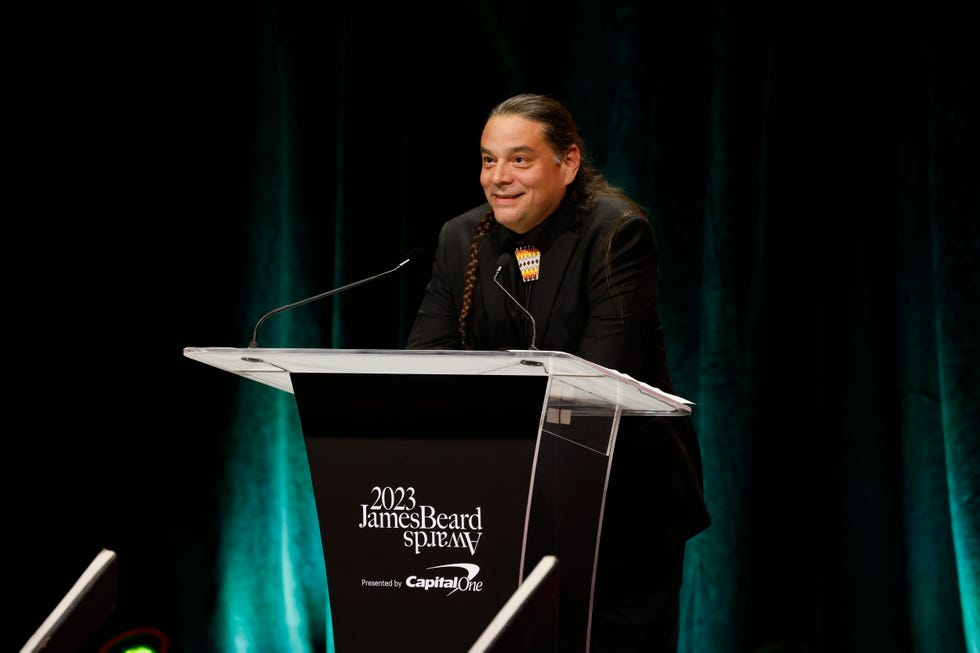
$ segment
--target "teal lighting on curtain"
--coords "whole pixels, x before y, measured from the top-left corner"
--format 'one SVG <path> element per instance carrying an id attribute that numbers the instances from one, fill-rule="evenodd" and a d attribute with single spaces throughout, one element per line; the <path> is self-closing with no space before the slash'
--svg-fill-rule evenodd
<path id="1" fill-rule="evenodd" d="M 955 103 L 941 101 L 945 90 L 929 79 L 928 128 L 920 131 L 918 140 L 905 148 L 903 164 L 910 167 L 924 158 L 928 182 L 915 190 L 904 189 L 900 204 L 901 230 L 897 258 L 901 261 L 899 291 L 902 434 L 903 457 L 905 461 L 903 502 L 906 531 L 908 597 L 913 651 L 925 653 L 965 650 L 971 653 L 980 651 L 980 410 L 980 385 L 976 369 L 976 326 L 980 320 L 977 298 L 978 231 L 976 211 L 972 215 L 958 194 L 962 190 L 975 198 L 976 177 L 962 179 L 947 161 L 959 143 L 972 160 L 974 152 L 968 149 L 963 116 L 956 113 Z"/>
<path id="2" fill-rule="evenodd" d="M 739 651 L 745 636 L 746 605 L 735 598 L 747 593 L 747 529 L 748 483 L 752 472 L 747 407 L 739 383 L 747 377 L 742 355 L 748 357 L 746 335 L 751 333 L 752 316 L 740 314 L 735 284 L 738 275 L 732 209 L 728 200 L 732 190 L 729 148 L 730 75 L 725 54 L 731 21 L 721 20 L 714 33 L 715 60 L 705 177 L 701 279 L 700 370 L 695 421 L 702 448 L 705 498 L 713 519 L 710 528 L 689 543 L 685 562 L 682 601 L 682 631 L 678 648 L 685 653 Z"/>
<path id="3" fill-rule="evenodd" d="M 958 177 L 955 170 L 944 167 L 949 151 L 937 148 L 937 138 L 941 135 L 955 153 L 957 146 L 964 148 L 961 156 L 976 157 L 971 149 L 966 114 L 949 109 L 933 97 L 935 105 L 930 108 L 931 142 L 930 192 L 931 258 L 939 400 L 950 520 L 965 644 L 969 653 L 980 652 L 980 385 L 977 370 L 977 325 L 980 321 L 980 304 L 977 300 L 980 283 L 977 262 L 980 251 L 980 234 L 977 227 L 980 211 L 976 176 Z M 973 199 L 973 210 L 966 209 L 967 204 L 961 202 L 961 196 Z"/>
<path id="4" fill-rule="evenodd" d="M 325 566 L 314 497 L 304 441 L 293 394 L 250 381 L 241 387 L 233 430 L 227 441 L 219 549 L 219 585 L 214 627 L 217 650 L 298 653 L 333 651 Z M 248 313 L 259 317 L 272 306 L 285 305 L 312 294 L 303 262 L 303 222 L 295 213 L 297 189 L 292 152 L 287 63 L 281 49 L 270 49 L 277 54 L 261 64 L 259 76 L 266 92 L 260 93 L 260 130 L 255 157 L 255 215 L 249 223 L 253 254 Z M 259 347 L 284 347 L 321 341 L 310 311 L 295 310 L 276 314 L 258 335 Z"/>
<path id="5" fill-rule="evenodd" d="M 306 653 L 321 650 L 327 631 L 326 573 L 309 471 L 293 395 L 251 382 L 242 388 L 236 426 L 228 444 L 227 479 L 221 518 L 222 525 L 219 552 L 220 582 L 216 620 L 216 640 L 221 650 Z"/>
<path id="6" fill-rule="evenodd" d="M 903 263 L 899 284 L 898 321 L 900 328 L 900 377 L 902 458 L 908 462 L 904 469 L 902 504 L 906 524 L 905 536 L 909 621 L 913 651 L 920 653 L 940 653 L 960 650 L 963 630 L 959 603 L 949 475 L 956 462 L 948 460 L 943 414 L 939 361 L 937 304 L 931 251 L 935 249 L 928 211 L 924 202 L 903 202 L 899 258 Z M 963 606 L 967 604 L 969 593 L 964 591 Z"/>

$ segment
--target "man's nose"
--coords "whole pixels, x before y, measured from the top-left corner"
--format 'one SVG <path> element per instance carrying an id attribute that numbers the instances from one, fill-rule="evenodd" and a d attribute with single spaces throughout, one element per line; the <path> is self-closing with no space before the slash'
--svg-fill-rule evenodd
<path id="1" fill-rule="evenodd" d="M 509 167 L 505 165 L 496 165 L 493 170 L 492 181 L 497 185 L 509 183 L 511 177 Z"/>

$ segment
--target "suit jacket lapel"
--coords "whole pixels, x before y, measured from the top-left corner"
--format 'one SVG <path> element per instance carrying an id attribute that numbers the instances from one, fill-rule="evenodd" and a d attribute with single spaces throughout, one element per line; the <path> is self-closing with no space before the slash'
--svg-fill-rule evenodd
<path id="1" fill-rule="evenodd" d="M 575 231 L 567 230 L 560 234 L 542 255 L 539 279 L 534 282 L 536 286 L 533 292 L 530 311 L 535 319 L 538 344 L 539 348 L 545 340 L 552 311 L 559 294 L 563 278 L 579 238 Z"/>
<path id="2" fill-rule="evenodd" d="M 482 239 L 479 245 L 480 264 L 479 269 L 479 284 L 485 309 L 491 324 L 506 324 L 509 320 L 507 309 L 508 299 L 496 284 L 493 279 L 497 267 L 496 262 L 501 252 L 496 234 L 491 233 Z M 504 283 L 502 277 L 506 272 L 502 272 L 499 280 Z"/>

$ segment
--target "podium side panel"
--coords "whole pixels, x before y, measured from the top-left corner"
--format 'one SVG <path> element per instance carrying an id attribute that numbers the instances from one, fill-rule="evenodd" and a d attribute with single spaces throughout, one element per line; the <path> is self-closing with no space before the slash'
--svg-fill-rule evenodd
<path id="1" fill-rule="evenodd" d="M 557 635 L 559 652 L 588 651 L 596 558 L 615 432 L 618 426 L 618 417 L 612 412 L 608 415 L 574 415 L 565 423 L 544 423 L 536 466 L 527 540 L 526 572 L 530 572 L 530 565 L 548 554 L 559 558 L 561 568 Z M 602 443 L 588 447 L 583 443 Z"/>
<path id="2" fill-rule="evenodd" d="M 518 586 L 533 457 L 547 381 L 546 377 L 356 374 L 292 374 L 292 379 L 310 464 L 328 579 L 336 650 L 341 653 L 388 650 L 460 651 L 468 648 Z"/>

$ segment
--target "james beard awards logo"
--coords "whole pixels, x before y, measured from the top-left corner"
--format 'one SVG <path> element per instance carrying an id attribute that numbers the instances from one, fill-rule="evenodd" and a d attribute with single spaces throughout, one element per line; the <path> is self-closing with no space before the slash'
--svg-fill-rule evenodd
<path id="1" fill-rule="evenodd" d="M 482 506 L 476 506 L 472 512 L 451 513 L 441 512 L 434 506 L 420 503 L 416 497 L 414 487 L 384 487 L 376 486 L 371 489 L 371 502 L 361 504 L 359 529 L 402 530 L 402 546 L 412 549 L 417 555 L 424 549 L 466 550 L 474 557 L 483 533 Z M 458 592 L 482 591 L 483 582 L 474 580 L 480 571 L 480 566 L 472 563 L 453 563 L 428 567 L 425 574 L 410 575 L 403 581 L 406 588 L 426 590 L 433 589 L 449 590 L 448 595 Z M 362 585 L 400 588 L 403 583 L 397 580 L 381 581 L 368 581 L 362 578 Z"/>
<path id="2" fill-rule="evenodd" d="M 474 556 L 482 534 L 482 508 L 478 505 L 472 513 L 446 513 L 437 511 L 434 506 L 417 503 L 414 487 L 375 487 L 371 489 L 372 501 L 361 505 L 361 520 L 357 528 L 403 530 L 403 546 L 412 547 L 417 555 L 423 548 L 467 549 Z"/>

